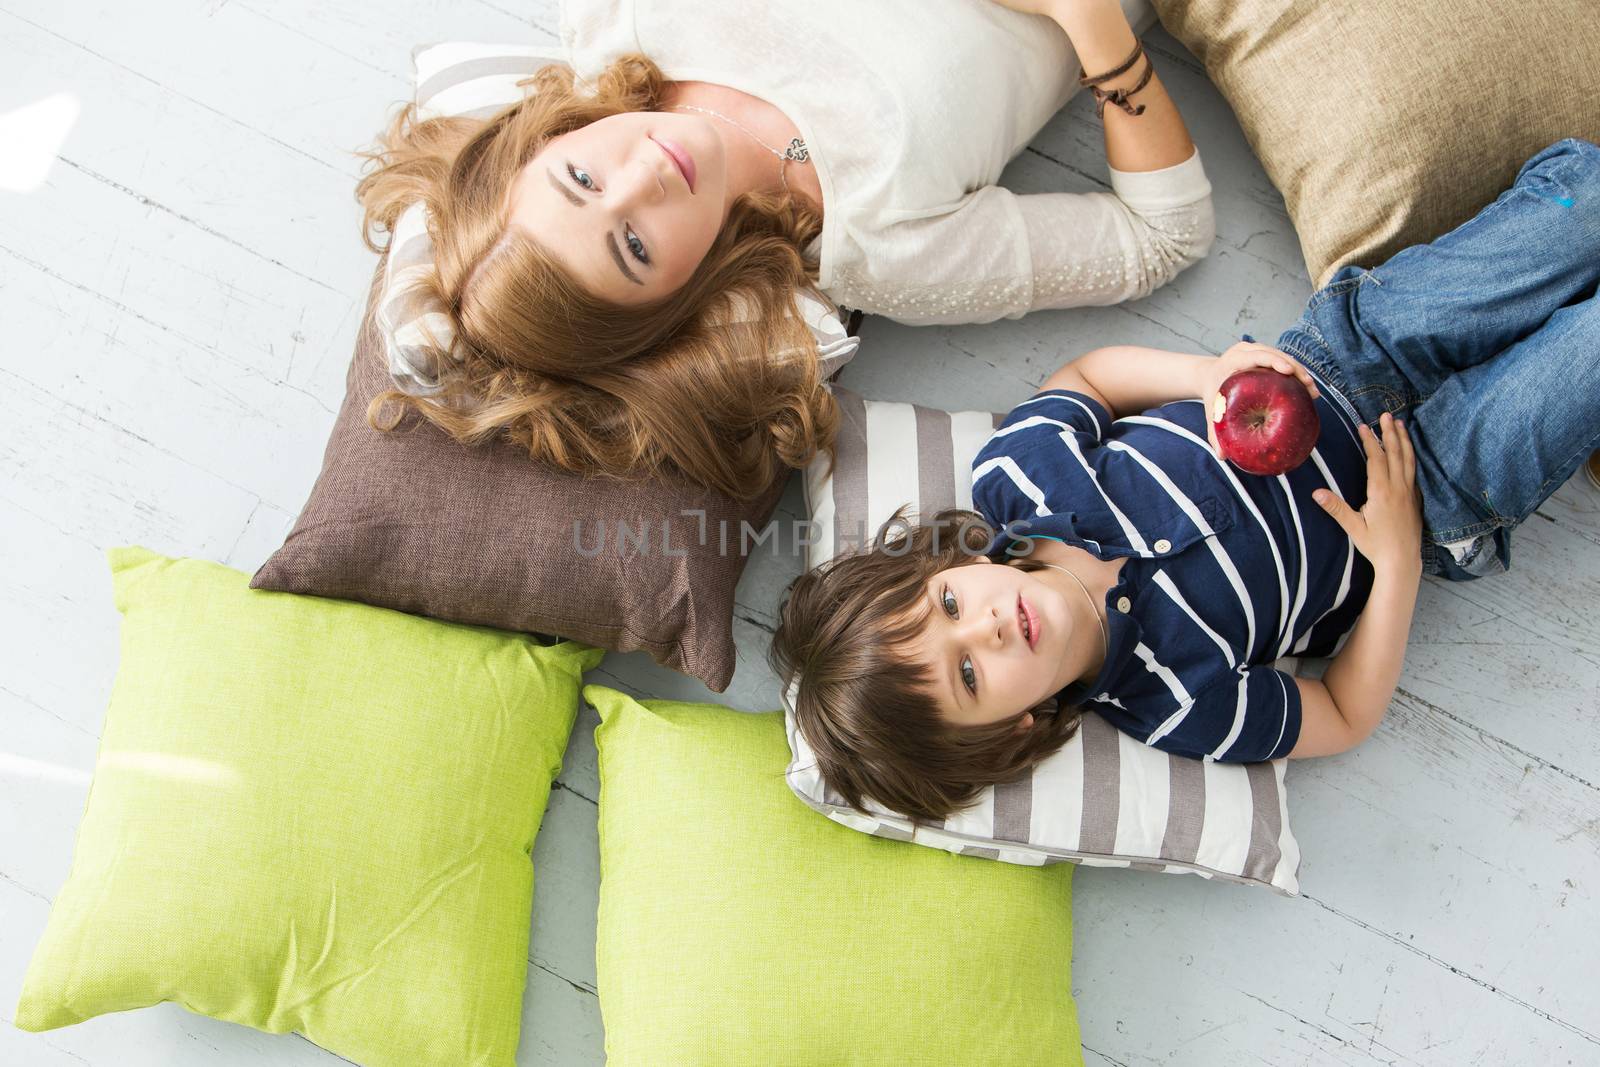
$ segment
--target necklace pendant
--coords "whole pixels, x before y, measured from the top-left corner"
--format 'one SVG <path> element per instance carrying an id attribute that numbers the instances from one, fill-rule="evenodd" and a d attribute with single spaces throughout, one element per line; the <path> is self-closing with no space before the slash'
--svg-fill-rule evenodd
<path id="1" fill-rule="evenodd" d="M 803 163 L 809 161 L 809 151 L 803 140 L 799 137 L 794 137 L 790 142 L 783 154 L 784 159 Z"/>

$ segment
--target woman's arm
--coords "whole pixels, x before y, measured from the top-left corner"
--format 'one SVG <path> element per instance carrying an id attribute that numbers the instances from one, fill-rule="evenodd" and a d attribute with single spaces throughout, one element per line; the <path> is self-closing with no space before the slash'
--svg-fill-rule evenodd
<path id="1" fill-rule="evenodd" d="M 1112 191 L 1019 195 L 994 184 L 975 190 L 949 211 L 889 225 L 873 254 L 873 272 L 841 271 L 832 281 L 827 294 L 836 301 L 912 325 L 987 322 L 1036 310 L 1109 305 L 1146 296 L 1207 255 L 1216 236 L 1210 184 L 1186 128 L 1156 75 L 1129 102 L 1146 108 L 1137 118 L 1108 103 L 1103 117 Z M 1128 57 L 1136 39 L 1116 0 L 1000 0 L 1006 7 L 1057 19 L 1092 76 L 1114 68 Z M 1132 87 L 1143 74 L 1147 56 L 1104 88 Z M 1041 20 L 1040 32 L 1057 33 Z"/>
<path id="2" fill-rule="evenodd" d="M 1168 94 L 1147 52 L 1126 71 L 1095 86 L 1103 92 L 1136 88 L 1148 69 L 1150 79 L 1127 100 L 1139 114 L 1133 116 L 1108 99 L 1102 109 L 1103 134 L 1113 194 L 1122 210 L 1115 222 L 1128 233 L 1101 243 L 1100 271 L 1074 272 L 1070 283 L 1050 285 L 1048 272 L 1039 272 L 1033 303 L 1036 308 L 1106 303 L 1143 297 L 1204 257 L 1214 241 L 1215 225 L 1210 186 L 1182 116 Z M 1066 32 L 1086 77 L 1095 78 L 1123 64 L 1139 43 L 1118 0 L 1016 0 L 1024 4 L 1036 4 Z M 1049 250 L 1066 221 L 1060 215 L 1058 198 L 1047 194 L 1023 197 L 1019 203 L 1037 265 L 1057 257 Z M 1123 259 L 1109 292 L 1083 294 L 1083 283 L 1098 276 L 1102 287 L 1109 281 L 1102 265 L 1111 261 L 1106 253 L 1120 245 Z M 1091 234 L 1076 235 L 1080 242 Z"/>
<path id="3" fill-rule="evenodd" d="M 1108 91 L 1137 85 L 1148 65 L 1152 77 L 1128 102 L 1144 112 L 1134 117 L 1108 101 L 1101 116 L 1110 174 L 1110 192 L 1032 194 L 1014 198 L 1034 279 L 1024 308 L 1006 308 L 999 313 L 1013 315 L 1025 310 L 1109 305 L 1146 296 L 1207 255 L 1215 238 L 1215 219 L 1209 180 L 1182 119 L 1145 53 L 1127 72 L 1097 86 Z M 1114 69 L 1131 55 L 1137 40 L 1117 0 L 999 0 L 1008 7 L 1050 18 L 1070 39 L 1081 67 L 1092 77 Z"/>
<path id="4" fill-rule="evenodd" d="M 872 271 L 838 270 L 826 293 L 834 301 L 910 325 L 984 323 L 1037 310 L 1112 305 L 1146 296 L 1207 255 L 1215 234 L 1209 184 L 1197 156 L 1171 171 L 1111 175 L 1116 192 L 1017 194 L 999 186 L 987 186 L 967 195 L 953 211 L 892 224 L 883 230 L 872 252 Z"/>
<path id="5" fill-rule="evenodd" d="M 1108 101 L 1104 109 L 1103 122 L 1108 165 L 1122 171 L 1154 171 L 1182 163 L 1196 152 L 1182 117 L 1164 87 L 1158 73 L 1153 70 L 1150 80 L 1128 102 L 1145 107 L 1143 113 L 1134 117 Z M 1086 76 L 1095 77 L 1122 64 L 1138 43 L 1118 0 L 1048 0 L 1045 12 L 1067 33 Z M 1147 53 L 1129 70 L 1097 87 L 1105 91 L 1134 88 L 1151 59 Z"/>

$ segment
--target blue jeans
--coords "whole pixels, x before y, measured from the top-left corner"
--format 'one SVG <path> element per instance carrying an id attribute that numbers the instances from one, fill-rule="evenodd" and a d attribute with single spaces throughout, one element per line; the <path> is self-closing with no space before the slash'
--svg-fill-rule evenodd
<path id="1" fill-rule="evenodd" d="M 1562 485 L 1600 442 L 1600 145 L 1568 138 L 1543 149 L 1522 166 L 1513 185 L 1467 222 L 1429 244 L 1408 247 L 1374 270 L 1345 265 L 1311 298 L 1301 318 L 1277 343 L 1330 386 L 1374 430 L 1385 410 L 1405 419 L 1414 441 L 1424 513 L 1424 571 L 1462 581 L 1505 570 L 1510 566 L 1510 531 Z"/>

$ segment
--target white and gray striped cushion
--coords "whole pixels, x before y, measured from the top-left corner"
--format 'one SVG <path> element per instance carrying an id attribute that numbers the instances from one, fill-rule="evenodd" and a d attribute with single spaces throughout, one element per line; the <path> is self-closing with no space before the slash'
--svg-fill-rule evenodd
<path id="1" fill-rule="evenodd" d="M 862 815 L 826 786 L 792 717 L 793 688 L 784 697 L 791 755 L 788 784 L 803 801 L 835 821 L 867 833 L 1025 865 L 1065 862 L 1183 873 L 1269 887 L 1290 896 L 1298 892 L 1299 848 L 1289 827 L 1284 777 L 1287 760 L 1241 765 L 1191 759 L 1146 746 L 1090 713 L 1075 737 L 1019 782 L 985 790 L 974 806 L 938 825 L 913 826 L 907 817 L 868 803 L 872 815 Z M 835 472 L 826 478 L 821 460 L 806 471 L 806 500 L 813 526 L 807 564 L 811 567 L 870 542 L 873 532 L 903 503 L 927 518 L 946 507 L 971 507 L 971 461 L 1005 413 L 940 411 L 906 403 L 870 401 L 835 385 L 841 416 Z M 1300 670 L 1300 660 L 1287 656 L 1275 665 L 1294 674 Z"/>
<path id="2" fill-rule="evenodd" d="M 441 389 L 435 351 L 454 352 L 456 336 L 449 318 L 416 284 L 432 270 L 433 254 L 426 209 L 419 201 L 402 212 L 392 232 L 384 287 L 375 314 L 384 339 L 390 373 L 399 389 L 417 395 L 434 395 Z M 420 47 L 412 52 L 417 105 L 420 117 L 454 116 L 487 117 L 522 98 L 525 90 L 518 83 L 551 62 L 565 62 L 558 49 L 464 42 L 450 42 Z M 843 366 L 856 352 L 860 339 L 849 336 L 837 308 L 802 290 L 798 304 L 816 343 L 821 375 L 826 378 Z"/>

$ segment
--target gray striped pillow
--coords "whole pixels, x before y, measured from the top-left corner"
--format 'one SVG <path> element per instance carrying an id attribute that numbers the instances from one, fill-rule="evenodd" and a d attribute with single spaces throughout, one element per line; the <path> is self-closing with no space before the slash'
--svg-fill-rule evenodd
<path id="1" fill-rule="evenodd" d="M 391 375 L 398 389 L 418 396 L 434 395 L 442 391 L 435 352 L 453 352 L 456 338 L 450 318 L 416 285 L 432 271 L 433 251 L 425 206 L 419 202 L 402 211 L 391 233 L 389 262 L 376 312 Z M 525 91 L 519 83 L 550 63 L 565 62 L 556 48 L 461 42 L 449 42 L 419 47 L 412 52 L 418 112 L 421 117 L 457 116 L 485 118 L 522 99 Z M 854 356 L 860 339 L 849 335 L 836 307 L 805 290 L 797 294 L 799 307 L 816 343 L 821 378 L 827 379 Z M 727 321 L 740 321 L 737 311 Z"/>
<path id="2" fill-rule="evenodd" d="M 1284 777 L 1287 760 L 1242 765 L 1195 760 L 1148 747 L 1091 713 L 1073 739 L 1018 782 L 985 790 L 975 805 L 939 824 L 913 825 L 908 817 L 868 804 L 870 815 L 858 813 L 827 787 L 792 716 L 792 689 L 785 695 L 786 729 L 793 756 L 786 772 L 790 787 L 804 802 L 839 823 L 872 834 L 1020 864 L 1069 862 L 1183 873 L 1269 887 L 1290 896 L 1298 892 L 1299 847 L 1289 827 Z M 841 416 L 834 473 L 825 477 L 822 459 L 805 472 L 806 502 L 813 524 L 807 567 L 863 546 L 896 508 L 910 501 L 914 513 L 930 517 L 945 507 L 971 507 L 971 462 L 1005 413 L 941 411 L 907 403 L 870 401 L 835 385 Z M 1275 665 L 1294 674 L 1302 665 L 1287 656 Z"/>

